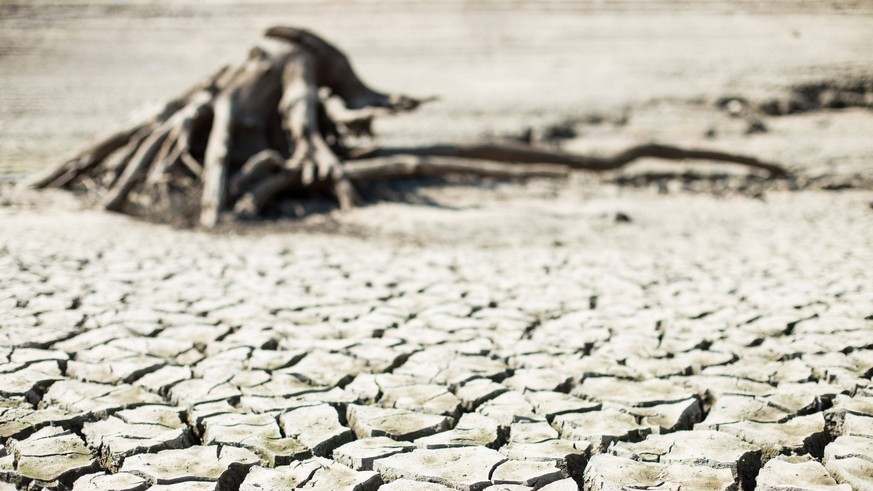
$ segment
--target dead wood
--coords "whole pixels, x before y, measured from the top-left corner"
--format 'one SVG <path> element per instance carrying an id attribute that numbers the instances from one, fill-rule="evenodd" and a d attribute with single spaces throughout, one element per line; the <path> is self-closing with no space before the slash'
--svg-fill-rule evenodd
<path id="1" fill-rule="evenodd" d="M 357 181 L 370 181 L 405 177 L 438 176 L 450 174 L 466 174 L 476 176 L 514 179 L 521 178 L 566 178 L 570 171 L 569 166 L 548 163 L 540 164 L 526 164 L 515 161 L 503 162 L 496 159 L 491 160 L 450 156 L 403 153 L 349 161 L 344 164 L 345 173 L 351 179 Z"/>
<path id="2" fill-rule="evenodd" d="M 767 172 L 774 177 L 788 176 L 784 168 L 749 156 L 656 144 L 637 145 L 612 156 L 600 157 L 582 155 L 518 144 L 437 145 L 411 148 L 382 148 L 369 151 L 346 147 L 346 136 L 371 134 L 371 123 L 377 117 L 413 110 L 429 100 L 373 90 L 357 77 L 347 56 L 324 39 L 308 31 L 288 26 L 267 29 L 264 42 L 250 51 L 246 60 L 236 67 L 223 67 L 169 102 L 150 118 L 111 133 L 72 157 L 34 176 L 27 184 L 36 188 L 59 187 L 99 194 L 106 210 L 173 215 L 180 198 L 197 210 L 200 225 L 214 227 L 226 211 L 242 216 L 258 215 L 271 203 L 287 195 L 330 192 L 343 210 L 361 203 L 354 183 L 408 177 L 459 174 L 505 178 L 564 177 L 573 169 L 604 171 L 617 169 L 645 156 L 669 160 L 695 160 L 732 163 Z"/>
<path id="3" fill-rule="evenodd" d="M 439 156 L 505 162 L 552 164 L 562 165 L 575 169 L 600 172 L 618 169 L 636 160 L 643 158 L 655 158 L 674 161 L 693 160 L 740 164 L 748 167 L 767 171 L 772 177 L 785 177 L 789 174 L 784 168 L 776 164 L 768 163 L 752 157 L 729 153 L 697 149 L 686 149 L 670 145 L 654 144 L 644 144 L 631 147 L 614 155 L 604 157 L 588 156 L 512 143 L 486 143 L 469 145 L 439 145 L 410 148 L 382 148 L 373 150 L 366 155 L 374 157 L 396 155 Z"/>

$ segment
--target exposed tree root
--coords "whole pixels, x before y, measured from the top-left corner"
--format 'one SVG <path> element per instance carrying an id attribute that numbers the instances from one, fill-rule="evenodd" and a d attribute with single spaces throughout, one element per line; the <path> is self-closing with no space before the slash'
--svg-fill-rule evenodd
<path id="1" fill-rule="evenodd" d="M 733 163 L 768 172 L 773 177 L 788 176 L 783 167 L 741 155 L 653 144 L 636 146 L 609 157 L 590 157 L 518 144 L 442 145 L 413 148 L 384 148 L 367 151 L 346 148 L 344 136 L 369 134 L 374 117 L 413 110 L 428 100 L 379 92 L 368 87 L 357 77 L 347 57 L 333 45 L 308 31 L 289 27 L 268 28 L 264 42 L 250 51 L 247 60 L 236 67 L 224 67 L 163 107 L 161 111 L 145 121 L 114 132 L 64 162 L 33 177 L 28 184 L 36 188 L 58 187 L 98 193 L 105 209 L 115 211 L 142 211 L 172 216 L 181 196 L 196 207 L 201 226 L 214 227 L 227 211 L 243 216 L 259 215 L 271 202 L 289 194 L 322 191 L 333 194 L 343 210 L 360 203 L 354 183 L 412 176 L 462 174 L 507 178 L 564 177 L 573 169 L 603 171 L 616 169 L 645 156 L 677 161 L 691 159 Z"/>
<path id="2" fill-rule="evenodd" d="M 505 162 L 553 164 L 566 166 L 570 168 L 600 172 L 618 169 L 640 158 L 655 158 L 678 161 L 685 160 L 702 160 L 725 163 L 734 163 L 766 171 L 773 177 L 787 177 L 787 171 L 779 165 L 764 162 L 752 157 L 729 153 L 697 149 L 685 149 L 669 145 L 653 144 L 646 144 L 634 146 L 612 156 L 604 157 L 586 156 L 534 147 L 522 144 L 499 143 L 488 143 L 471 145 L 439 145 L 427 147 L 374 149 L 367 156 L 386 156 L 394 154 L 452 157 Z"/>

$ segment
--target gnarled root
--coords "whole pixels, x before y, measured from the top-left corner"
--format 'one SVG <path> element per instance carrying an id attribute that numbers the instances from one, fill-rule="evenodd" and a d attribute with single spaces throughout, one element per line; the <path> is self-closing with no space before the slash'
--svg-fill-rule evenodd
<path id="1" fill-rule="evenodd" d="M 58 187 L 101 193 L 104 208 L 114 211 L 132 211 L 128 205 L 134 202 L 147 209 L 175 206 L 174 192 L 183 197 L 198 211 L 200 225 L 213 228 L 228 209 L 241 216 L 260 215 L 266 206 L 288 193 L 306 193 L 312 190 L 332 192 L 343 210 L 361 202 L 353 183 L 416 176 L 463 174 L 504 178 L 564 177 L 573 169 L 597 171 L 614 170 L 645 156 L 677 161 L 691 159 L 733 163 L 768 172 L 773 177 L 788 176 L 783 167 L 741 155 L 655 144 L 637 145 L 610 157 L 592 157 L 516 144 L 439 145 L 413 148 L 384 148 L 366 152 L 345 147 L 344 135 L 370 135 L 373 118 L 412 110 L 429 100 L 375 91 L 359 80 L 348 59 L 339 49 L 309 31 L 288 27 L 269 28 L 263 45 L 253 48 L 244 62 L 234 68 L 224 67 L 167 104 L 150 119 L 114 132 L 68 160 L 33 177 L 27 184 L 35 188 Z"/>

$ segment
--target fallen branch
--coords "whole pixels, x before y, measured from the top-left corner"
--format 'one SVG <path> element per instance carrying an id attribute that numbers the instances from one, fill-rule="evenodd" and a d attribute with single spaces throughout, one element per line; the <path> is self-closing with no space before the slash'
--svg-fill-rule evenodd
<path id="1" fill-rule="evenodd" d="M 646 144 L 634 146 L 609 157 L 596 157 L 534 147 L 529 145 L 508 143 L 487 143 L 468 145 L 437 145 L 425 147 L 403 148 L 382 148 L 374 150 L 365 155 L 369 157 L 379 157 L 395 155 L 438 156 L 506 162 L 552 164 L 562 165 L 574 169 L 600 172 L 618 169 L 641 158 L 655 158 L 675 161 L 692 160 L 739 164 L 751 168 L 765 170 L 773 177 L 786 177 L 789 173 L 779 165 L 761 161 L 755 158 L 736 154 L 697 149 L 685 149 L 674 146 L 658 144 Z"/>

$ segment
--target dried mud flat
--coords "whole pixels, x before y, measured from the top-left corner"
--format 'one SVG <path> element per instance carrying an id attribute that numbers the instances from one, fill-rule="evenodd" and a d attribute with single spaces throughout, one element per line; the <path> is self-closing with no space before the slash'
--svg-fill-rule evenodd
<path id="1" fill-rule="evenodd" d="M 443 105 L 380 127 L 387 141 L 457 140 L 570 127 L 577 135 L 560 142 L 567 148 L 594 152 L 649 138 L 746 152 L 790 165 L 798 179 L 775 185 L 726 167 L 675 167 L 646 162 L 610 176 L 574 175 L 570 182 L 410 182 L 367 189 L 372 204 L 347 214 L 325 213 L 209 233 L 154 225 L 89 209 L 65 193 L 17 193 L 3 180 L 0 195 L 0 489 L 311 489 L 340 490 L 873 489 L 873 218 L 871 180 L 873 113 L 866 107 L 812 110 L 777 117 L 764 110 L 771 98 L 790 101 L 789 86 L 817 80 L 850 80 L 870 64 L 870 10 L 861 3 L 771 2 L 768 13 L 750 3 L 620 2 L 584 7 L 561 3 L 443 3 L 245 4 L 211 1 L 196 6 L 150 2 L 2 4 L 4 114 L 0 142 L 8 169 L 33 168 L 33 159 L 54 157 L 143 99 L 165 97 L 213 67 L 213 56 L 237 53 L 265 25 L 280 22 L 309 24 L 347 46 L 364 77 L 385 88 L 448 94 Z M 451 56 L 431 43 L 450 38 Z M 95 76 L 115 63 L 117 77 Z M 168 49 L 183 38 L 186 49 Z"/>

